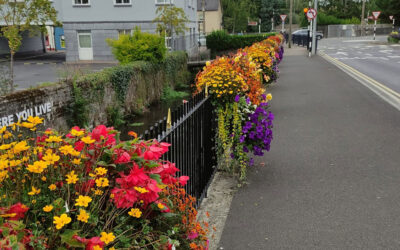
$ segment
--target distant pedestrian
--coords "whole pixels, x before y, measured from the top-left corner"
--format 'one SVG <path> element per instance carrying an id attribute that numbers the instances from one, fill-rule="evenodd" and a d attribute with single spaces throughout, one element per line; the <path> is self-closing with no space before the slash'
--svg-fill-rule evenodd
<path id="1" fill-rule="evenodd" d="M 284 33 L 284 37 L 287 45 L 289 39 L 289 35 L 285 30 Z"/>

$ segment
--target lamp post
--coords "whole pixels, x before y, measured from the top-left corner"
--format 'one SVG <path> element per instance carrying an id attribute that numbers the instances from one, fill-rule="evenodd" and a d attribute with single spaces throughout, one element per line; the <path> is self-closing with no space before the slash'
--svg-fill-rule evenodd
<path id="1" fill-rule="evenodd" d="M 293 0 L 290 0 L 290 11 L 289 16 L 290 20 L 289 27 L 289 43 L 288 47 L 291 48 L 292 40 L 292 18 L 293 14 L 292 16 L 293 4 Z"/>
<path id="2" fill-rule="evenodd" d="M 364 36 L 365 34 L 365 17 L 364 19 L 365 11 L 365 6 L 366 0 L 363 0 L 362 5 L 361 23 L 361 36 Z"/>

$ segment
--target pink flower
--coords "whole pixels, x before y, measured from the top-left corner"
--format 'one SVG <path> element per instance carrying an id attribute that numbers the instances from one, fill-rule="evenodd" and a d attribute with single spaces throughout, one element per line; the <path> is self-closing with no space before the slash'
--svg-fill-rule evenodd
<path id="1" fill-rule="evenodd" d="M 192 240 L 196 239 L 198 237 L 198 233 L 194 231 L 192 231 L 192 233 L 191 231 L 187 237 L 187 239 Z"/>

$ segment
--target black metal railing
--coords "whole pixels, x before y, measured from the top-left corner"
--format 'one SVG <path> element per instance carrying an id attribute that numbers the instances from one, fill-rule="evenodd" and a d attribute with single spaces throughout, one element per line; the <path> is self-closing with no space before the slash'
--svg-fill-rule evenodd
<path id="1" fill-rule="evenodd" d="M 171 112 L 171 127 L 167 128 L 167 116 L 148 129 L 143 136 L 145 140 L 154 139 L 171 144 L 169 151 L 163 156 L 163 160 L 167 160 L 176 164 L 176 168 L 180 169 L 179 176 L 184 175 L 189 176 L 190 178 L 185 188 L 187 193 L 197 198 L 197 206 L 206 195 L 207 188 L 215 172 L 217 163 L 215 145 L 216 120 L 210 98 L 206 96 L 204 92 L 198 94 L 176 109 Z"/>

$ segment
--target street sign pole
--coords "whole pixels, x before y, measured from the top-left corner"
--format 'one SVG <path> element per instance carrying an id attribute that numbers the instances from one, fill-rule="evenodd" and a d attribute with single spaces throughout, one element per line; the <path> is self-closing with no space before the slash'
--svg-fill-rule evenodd
<path id="1" fill-rule="evenodd" d="M 309 50 L 308 48 L 309 52 L 309 57 L 311 57 L 312 40 L 312 29 L 313 19 L 310 20 L 309 18 L 309 24 L 308 28 L 309 32 Z M 311 9 L 312 4 L 310 0 L 309 3 L 309 9 Z"/>
<path id="2" fill-rule="evenodd" d="M 285 22 L 283 20 L 282 25 L 282 34 L 284 32 L 285 28 L 284 29 Z"/>
<path id="3" fill-rule="evenodd" d="M 316 39 L 317 23 L 317 18 L 316 15 L 313 21 L 313 26 L 312 43 L 312 54 L 315 55 L 316 55 L 317 49 L 316 51 L 317 47 L 316 44 Z M 315 14 L 317 13 L 318 5 L 318 0 L 314 0 L 314 9 L 316 13 Z"/>
<path id="4" fill-rule="evenodd" d="M 372 12 L 372 13 L 374 20 L 374 29 L 373 40 L 377 39 L 376 38 L 376 30 L 377 20 L 379 16 L 381 13 L 380 11 L 376 11 Z"/>

